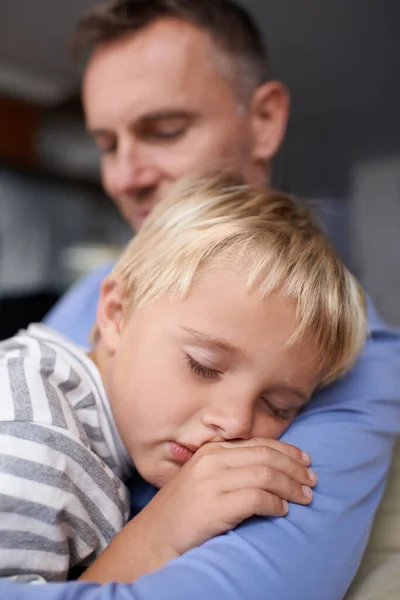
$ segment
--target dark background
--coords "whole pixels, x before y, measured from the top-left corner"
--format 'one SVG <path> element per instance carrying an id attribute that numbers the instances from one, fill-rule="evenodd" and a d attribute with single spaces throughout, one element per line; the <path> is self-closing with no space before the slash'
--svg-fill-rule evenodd
<path id="1" fill-rule="evenodd" d="M 292 113 L 287 139 L 274 167 L 275 184 L 309 199 L 318 209 L 334 242 L 349 265 L 360 278 L 386 318 L 396 324 L 400 323 L 400 42 L 400 2 L 392 0 L 242 0 L 256 17 L 265 34 L 272 60 L 274 75 L 287 85 L 292 95 Z M 94 2 L 87 0 L 0 0 L 0 336 L 10 334 L 26 321 L 39 319 L 60 293 L 84 271 L 114 255 L 115 249 L 128 239 L 129 231 L 100 189 L 96 151 L 85 134 L 79 99 L 79 74 L 69 60 L 67 48 L 72 29 L 79 14 Z"/>

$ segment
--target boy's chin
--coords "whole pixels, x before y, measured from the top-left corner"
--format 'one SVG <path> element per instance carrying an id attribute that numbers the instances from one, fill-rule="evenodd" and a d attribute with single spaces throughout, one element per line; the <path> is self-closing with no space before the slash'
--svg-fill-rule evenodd
<path id="1" fill-rule="evenodd" d="M 135 466 L 142 478 L 148 483 L 159 489 L 166 485 L 174 476 L 180 470 L 180 465 L 170 461 L 162 461 L 158 466 L 158 468 L 155 468 L 155 465 L 143 465 L 141 469 L 140 464 Z"/>

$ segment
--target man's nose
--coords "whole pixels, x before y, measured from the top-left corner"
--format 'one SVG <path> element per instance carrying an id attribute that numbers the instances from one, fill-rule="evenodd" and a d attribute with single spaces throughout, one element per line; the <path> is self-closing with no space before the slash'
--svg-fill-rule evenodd
<path id="1" fill-rule="evenodd" d="M 158 168 L 145 156 L 141 156 L 139 152 L 131 152 L 118 157 L 118 162 L 115 174 L 115 187 L 118 194 L 137 194 L 144 191 L 152 190 L 158 185 L 160 178 L 160 173 Z"/>
<path id="2" fill-rule="evenodd" d="M 236 398 L 227 397 L 217 402 L 210 403 L 203 413 L 203 424 L 214 430 L 216 434 L 227 440 L 238 439 L 248 439 L 252 436 L 252 432 L 254 416 L 254 402 L 240 396 Z"/>

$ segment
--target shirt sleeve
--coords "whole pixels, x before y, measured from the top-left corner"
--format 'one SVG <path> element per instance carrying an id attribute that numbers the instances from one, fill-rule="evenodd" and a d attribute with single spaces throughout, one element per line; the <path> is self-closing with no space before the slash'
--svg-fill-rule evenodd
<path id="1" fill-rule="evenodd" d="M 95 322 L 98 302 L 100 295 L 100 286 L 104 277 L 109 274 L 113 266 L 112 264 L 107 264 L 85 276 L 74 285 L 71 289 L 67 291 L 46 316 L 44 319 L 44 323 L 64 335 L 77 344 L 84 347 L 90 347 L 89 334 Z"/>
<path id="2" fill-rule="evenodd" d="M 126 505 L 122 486 L 109 469 L 79 440 L 60 428 L 25 422 L 1 422 L 0 427 L 0 577 L 14 577 L 22 580 L 55 581 L 66 580 L 70 568 L 87 565 L 98 556 L 124 524 L 126 515 Z"/>
<path id="3" fill-rule="evenodd" d="M 25 581 L 53 581 L 66 580 L 70 569 L 76 566 L 85 566 L 97 557 L 126 522 L 128 511 L 127 489 L 111 470 L 92 450 L 84 429 L 64 394 L 68 388 L 60 363 L 58 369 L 49 367 L 48 358 L 35 354 L 36 340 L 23 341 L 22 335 L 6 342 L 8 355 L 0 358 L 0 577 L 11 577 Z M 19 352 L 20 356 L 11 356 L 13 352 Z"/>
<path id="4" fill-rule="evenodd" d="M 396 436 L 400 430 L 400 336 L 375 319 L 372 325 L 373 333 L 356 367 L 346 378 L 318 394 L 282 438 L 310 452 L 319 478 L 311 507 L 291 505 L 289 515 L 279 519 L 252 519 L 226 535 L 217 537 L 167 564 L 163 569 L 140 578 L 132 584 L 99 586 L 81 583 L 47 587 L 39 592 L 34 585 L 29 592 L 20 587 L 10 588 L 7 597 L 13 600 L 161 600 L 244 600 L 322 600 L 339 600 L 343 597 L 356 571 L 364 550 L 375 513 L 384 489 Z"/>

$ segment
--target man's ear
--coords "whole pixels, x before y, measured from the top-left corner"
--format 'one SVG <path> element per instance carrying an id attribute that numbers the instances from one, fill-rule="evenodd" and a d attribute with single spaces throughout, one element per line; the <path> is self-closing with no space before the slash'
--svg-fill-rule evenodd
<path id="1" fill-rule="evenodd" d="M 251 123 L 254 143 L 253 146 L 253 158 L 255 162 L 268 163 L 276 154 L 283 140 L 286 130 L 289 112 L 290 97 L 287 88 L 281 83 L 277 81 L 269 81 L 258 88 L 254 93 L 251 101 L 250 108 Z"/>
<path id="2" fill-rule="evenodd" d="M 96 324 L 102 341 L 109 353 L 114 354 L 121 336 L 124 326 L 128 308 L 128 304 L 124 287 L 119 279 L 113 276 L 109 276 L 104 279 L 101 285 L 99 302 L 97 312 Z"/>

